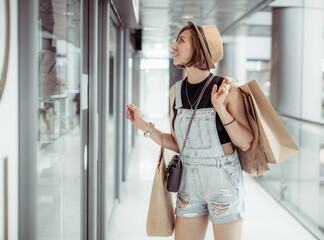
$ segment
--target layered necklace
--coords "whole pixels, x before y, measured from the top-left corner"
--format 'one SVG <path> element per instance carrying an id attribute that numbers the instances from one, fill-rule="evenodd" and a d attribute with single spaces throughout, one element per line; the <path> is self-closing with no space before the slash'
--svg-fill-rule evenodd
<path id="1" fill-rule="evenodd" d="M 188 82 L 188 78 L 186 82 L 186 86 L 185 90 L 187 99 L 189 104 L 191 108 L 192 111 L 194 106 L 195 107 L 196 104 L 199 98 L 198 96 L 196 100 L 192 105 L 189 99 L 188 93 L 187 90 Z M 209 78 L 211 77 L 211 73 L 210 73 L 207 78 L 206 83 L 207 83 Z"/>

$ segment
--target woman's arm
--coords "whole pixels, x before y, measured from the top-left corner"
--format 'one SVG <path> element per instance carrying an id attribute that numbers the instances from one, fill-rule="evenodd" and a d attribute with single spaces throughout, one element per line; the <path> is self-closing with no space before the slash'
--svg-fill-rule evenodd
<path id="1" fill-rule="evenodd" d="M 177 140 L 175 132 L 172 126 L 173 116 L 174 118 L 173 106 L 175 99 L 175 83 L 170 89 L 169 94 L 170 98 L 169 96 L 170 102 L 170 122 L 171 136 L 172 136 L 177 148 L 175 152 L 180 153 L 180 151 Z"/>
<path id="2" fill-rule="evenodd" d="M 177 152 L 179 152 L 179 150 L 177 142 L 176 142 L 171 134 L 164 133 L 162 132 L 158 129 L 154 127 L 153 131 L 150 137 L 150 138 L 158 144 L 163 147 L 171 150 Z M 147 132 L 150 126 L 150 124 L 144 120 L 143 125 L 142 125 L 138 128 L 144 132 Z"/>
<path id="3" fill-rule="evenodd" d="M 227 98 L 224 105 L 222 105 L 216 110 L 223 124 L 229 123 L 234 119 L 236 120 L 229 125 L 225 126 L 225 128 L 233 144 L 240 148 L 242 151 L 246 151 L 249 149 L 254 138 L 253 134 L 246 117 L 243 100 L 241 93 L 238 88 L 236 88 L 228 94 Z"/>
<path id="4" fill-rule="evenodd" d="M 225 78 L 219 89 L 218 93 L 212 93 L 213 105 L 219 116 L 222 122 L 225 126 L 225 128 L 233 144 L 240 148 L 243 151 L 247 151 L 251 146 L 254 137 L 246 117 L 244 107 L 243 98 L 240 91 L 235 85 L 231 83 Z M 213 90 L 214 92 L 217 90 L 217 86 L 214 86 Z M 235 121 L 231 123 L 232 119 L 235 119 Z M 230 87 L 232 89 L 229 91 Z M 226 125 L 228 123 L 231 124 Z"/>
<path id="5" fill-rule="evenodd" d="M 179 150 L 177 142 L 175 139 L 175 134 L 172 128 L 172 121 L 173 115 L 172 104 L 174 100 L 174 86 L 172 86 L 170 90 L 170 96 L 171 114 L 170 118 L 171 126 L 171 134 L 161 132 L 160 130 L 155 127 L 154 128 L 152 133 L 150 137 L 153 140 L 158 144 L 163 147 L 171 150 L 177 152 L 179 152 Z M 147 132 L 150 126 L 150 124 L 142 118 L 141 113 L 139 108 L 132 104 L 127 104 L 124 106 L 128 107 L 126 114 L 126 118 L 127 118 L 131 121 L 133 125 L 144 132 Z"/>

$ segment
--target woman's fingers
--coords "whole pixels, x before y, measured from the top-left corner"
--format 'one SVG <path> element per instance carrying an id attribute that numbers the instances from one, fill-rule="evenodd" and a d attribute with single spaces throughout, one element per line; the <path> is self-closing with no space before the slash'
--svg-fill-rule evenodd
<path id="1" fill-rule="evenodd" d="M 125 104 L 125 107 L 127 107 L 126 112 L 126 118 L 130 119 L 131 114 L 130 109 L 130 108 L 129 104 Z"/>
<path id="2" fill-rule="evenodd" d="M 217 91 L 218 86 L 215 84 L 214 85 L 212 89 L 212 93 L 216 93 Z"/>
<path id="3" fill-rule="evenodd" d="M 137 107 L 133 104 L 126 104 L 125 106 L 133 110 L 135 110 Z"/>
<path id="4" fill-rule="evenodd" d="M 139 110 L 138 106 L 137 108 L 134 104 L 125 104 L 125 107 L 127 107 L 126 112 L 126 118 L 130 119 L 131 121 L 135 120 L 135 111 L 136 113 L 136 114 L 140 114 Z"/>
<path id="5" fill-rule="evenodd" d="M 225 81 L 224 80 L 220 87 L 220 90 L 218 91 L 225 90 L 227 92 L 228 92 L 231 86 L 229 82 L 228 83 Z"/>
<path id="6" fill-rule="evenodd" d="M 229 90 L 231 86 L 230 81 L 229 81 L 227 76 L 225 76 L 223 81 L 219 88 L 218 92 L 219 94 L 225 92 L 226 94 Z M 212 93 L 215 93 L 215 89 L 217 92 L 217 85 L 214 85 L 212 91 Z"/>
<path id="7" fill-rule="evenodd" d="M 130 118 L 131 114 L 129 109 L 127 107 L 126 112 L 126 118 Z"/>
<path id="8" fill-rule="evenodd" d="M 128 111 L 129 110 L 131 114 L 134 114 L 135 112 L 140 113 L 139 111 L 139 107 L 138 109 L 135 105 L 131 104 L 127 104 L 124 106 L 128 107 Z"/>
<path id="9" fill-rule="evenodd" d="M 228 94 L 230 86 L 231 85 L 225 84 L 222 86 L 220 86 L 218 93 L 217 91 L 217 87 L 213 87 L 212 92 L 212 94 L 216 94 L 217 96 L 223 94 L 223 93 Z"/>

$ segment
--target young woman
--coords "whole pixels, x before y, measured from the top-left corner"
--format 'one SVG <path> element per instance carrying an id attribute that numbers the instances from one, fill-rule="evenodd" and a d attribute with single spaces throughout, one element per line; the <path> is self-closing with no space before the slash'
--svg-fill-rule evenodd
<path id="1" fill-rule="evenodd" d="M 149 136 L 158 144 L 176 152 L 180 152 L 196 102 L 205 84 L 209 83 L 200 101 L 189 132 L 183 153 L 183 169 L 180 187 L 177 195 L 175 233 L 175 240 L 200 240 L 204 239 L 209 220 L 213 223 L 214 240 L 237 240 L 241 238 L 243 219 L 245 211 L 244 206 L 244 188 L 242 172 L 238 154 L 233 145 L 244 151 L 249 149 L 253 140 L 253 135 L 246 117 L 242 97 L 237 87 L 226 78 L 215 76 L 210 73 L 210 69 L 215 67 L 215 63 L 222 59 L 223 55 L 222 40 L 216 27 L 212 25 L 198 26 L 189 21 L 187 26 L 181 29 L 176 42 L 171 46 L 174 53 L 174 64 L 179 67 L 186 68 L 188 74 L 186 78 L 175 83 L 170 90 L 170 101 L 171 111 L 170 118 L 171 134 L 164 133 L 154 128 L 154 124 L 146 122 L 142 117 L 140 109 L 132 104 L 127 104 L 126 116 L 132 123 L 136 127 L 144 132 L 145 136 Z"/>

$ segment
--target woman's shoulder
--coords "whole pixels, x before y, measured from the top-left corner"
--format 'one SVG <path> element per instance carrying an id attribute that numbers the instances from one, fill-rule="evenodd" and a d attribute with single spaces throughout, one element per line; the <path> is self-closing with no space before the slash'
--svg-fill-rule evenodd
<path id="1" fill-rule="evenodd" d="M 170 87 L 173 88 L 178 84 L 182 84 L 181 83 L 186 80 L 186 76 L 185 78 L 178 80 Z"/>
<path id="2" fill-rule="evenodd" d="M 215 76 L 212 82 L 214 83 L 212 84 L 217 84 L 218 87 L 220 87 L 223 82 L 225 78 L 222 76 L 215 75 Z M 239 86 L 235 83 L 231 81 L 228 81 L 226 82 L 230 84 L 230 88 L 229 92 L 239 91 Z"/>
<path id="3" fill-rule="evenodd" d="M 187 79 L 185 78 L 182 79 L 177 81 L 171 86 L 170 91 L 171 92 L 175 92 L 176 88 L 180 88 L 178 87 L 184 84 L 181 84 Z"/>
<path id="4" fill-rule="evenodd" d="M 221 85 L 224 79 L 224 77 L 218 75 L 214 75 L 214 76 L 211 82 L 213 83 L 211 84 L 217 84 L 219 87 Z"/>
<path id="5" fill-rule="evenodd" d="M 187 78 L 183 78 L 183 79 L 177 81 L 170 87 L 169 92 L 170 100 L 172 100 L 172 102 L 175 97 L 176 85 L 181 84 L 182 84 L 182 82 Z"/>

